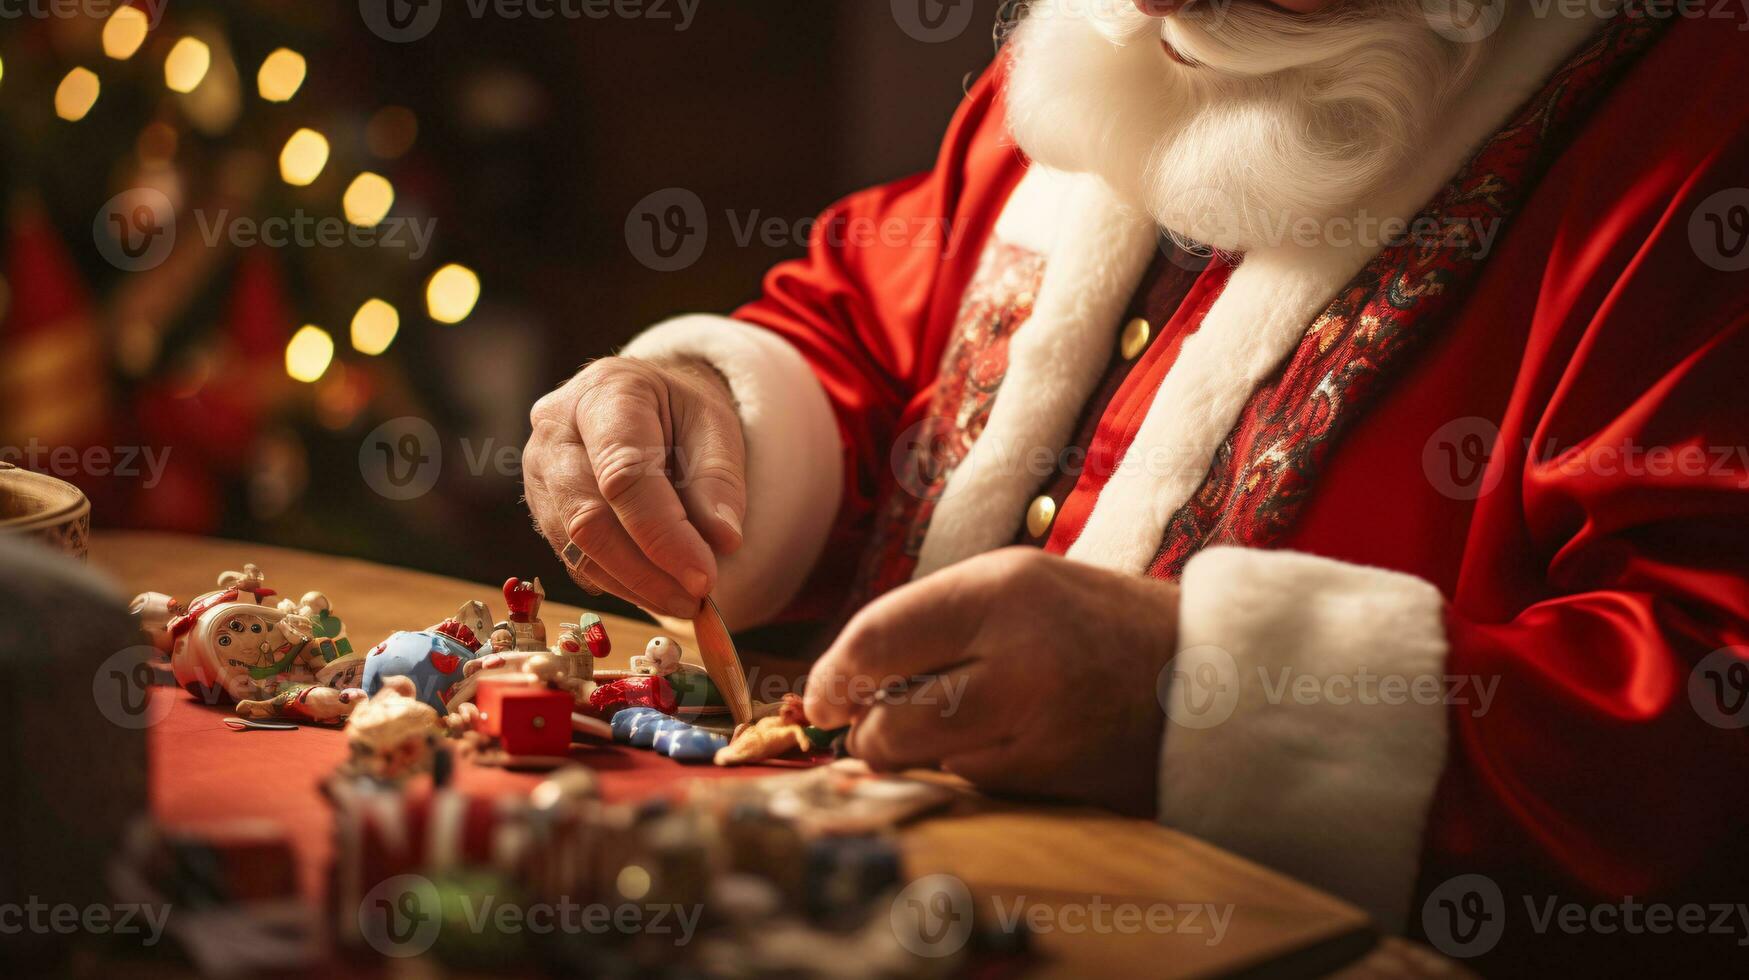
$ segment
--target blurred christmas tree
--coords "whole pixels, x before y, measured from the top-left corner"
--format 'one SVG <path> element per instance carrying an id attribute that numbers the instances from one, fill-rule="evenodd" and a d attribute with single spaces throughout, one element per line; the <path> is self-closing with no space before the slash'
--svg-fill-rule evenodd
<path id="1" fill-rule="evenodd" d="M 359 487 L 361 436 L 386 419 L 413 416 L 444 426 L 448 404 L 437 385 L 420 385 L 421 327 L 468 318 L 479 296 L 479 280 L 467 266 L 443 260 L 426 191 L 434 181 L 417 160 L 418 118 L 404 106 L 371 104 L 371 62 L 343 5 L 245 0 L 85 0 L 32 6 L 38 15 L 11 18 L 0 42 L 0 208 L 5 212 L 0 298 L 0 440 L 14 461 L 72 479 L 92 496 L 98 523 L 305 541 L 351 535 L 351 551 L 376 551 L 411 521 L 452 518 L 441 499 L 405 501 L 378 494 L 323 495 L 342 466 L 347 488 Z"/>

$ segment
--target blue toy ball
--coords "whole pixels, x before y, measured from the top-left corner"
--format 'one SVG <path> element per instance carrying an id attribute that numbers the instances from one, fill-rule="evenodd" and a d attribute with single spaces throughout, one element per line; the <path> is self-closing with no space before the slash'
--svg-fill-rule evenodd
<path id="1" fill-rule="evenodd" d="M 404 675 L 414 682 L 417 698 L 442 714 L 448 713 L 447 699 L 456 684 L 462 681 L 464 665 L 479 655 L 447 635 L 430 631 L 396 632 L 366 656 L 363 669 L 363 690 L 373 695 L 381 689 L 385 678 Z"/>

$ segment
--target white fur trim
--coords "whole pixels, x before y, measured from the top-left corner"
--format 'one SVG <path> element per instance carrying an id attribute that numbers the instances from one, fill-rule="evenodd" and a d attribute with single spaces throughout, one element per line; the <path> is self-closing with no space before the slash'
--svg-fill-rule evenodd
<path id="1" fill-rule="evenodd" d="M 1290 355 L 1317 314 L 1380 250 L 1364 242 L 1307 247 L 1289 242 L 1248 254 L 1181 353 L 1153 400 L 1133 444 L 1101 493 L 1084 529 L 1067 554 L 1072 558 L 1134 573 L 1143 570 L 1155 554 L 1168 522 L 1205 479 L 1215 452 L 1231 430 L 1250 395 Z M 1455 100 L 1434 142 L 1399 181 L 1365 206 L 1368 214 L 1410 219 L 1478 148 L 1599 27 L 1599 19 L 1519 16 L 1509 19 L 1471 86 Z"/>
<path id="2" fill-rule="evenodd" d="M 822 385 L 802 357 L 787 341 L 760 327 L 718 316 L 696 315 L 668 320 L 641 333 L 621 353 L 635 358 L 688 355 L 706 360 L 725 376 L 738 402 L 746 446 L 747 508 L 742 549 L 720 560 L 715 599 L 730 629 L 741 629 L 760 624 L 780 612 L 798 591 L 822 551 L 840 503 L 843 486 L 843 448 L 836 420 Z"/>
<path id="3" fill-rule="evenodd" d="M 1004 205 L 994 230 L 995 237 L 1004 244 L 1048 256 L 1052 253 L 1063 227 L 1069 223 L 1069 208 L 1077 181 L 1073 176 L 1033 163 Z"/>
<path id="4" fill-rule="evenodd" d="M 1154 254 L 1156 230 L 1150 217 L 1119 202 L 1101 179 L 1079 176 L 1067 182 L 1067 224 L 1057 233 L 1031 318 L 1017 330 L 1010 342 L 1008 369 L 986 427 L 948 481 L 923 544 L 916 577 L 1008 543 L 1017 533 L 1027 501 L 1050 472 L 1033 472 L 1027 460 L 1041 449 L 1058 453 L 1072 435 L 1074 423 L 1110 360 L 1118 332 L 1117 322 Z M 1023 204 L 1036 208 L 1044 198 L 1023 198 Z"/>
<path id="5" fill-rule="evenodd" d="M 1217 548 L 1190 561 L 1183 579 L 1179 652 L 1174 664 L 1160 783 L 1162 822 L 1321 887 L 1361 906 L 1385 927 L 1400 931 L 1406 919 L 1419 868 L 1425 820 L 1447 754 L 1448 724 L 1443 683 L 1447 650 L 1441 595 L 1433 585 L 1411 576 L 1294 553 Z M 1361 699 L 1355 680 L 1375 686 L 1385 677 L 1422 678 L 1421 693 Z M 1294 680 L 1315 678 L 1317 694 L 1295 694 Z"/>

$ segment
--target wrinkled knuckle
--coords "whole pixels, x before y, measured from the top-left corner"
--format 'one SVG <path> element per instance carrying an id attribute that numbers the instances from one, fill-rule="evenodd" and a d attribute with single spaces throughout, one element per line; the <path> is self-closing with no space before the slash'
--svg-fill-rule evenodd
<path id="1" fill-rule="evenodd" d="M 611 508 L 599 498 L 587 497 L 578 502 L 567 523 L 568 534 L 574 540 L 580 540 L 580 545 L 586 551 L 593 547 L 598 548 L 605 544 L 615 521 Z"/>
<path id="2" fill-rule="evenodd" d="M 602 494 L 608 501 L 621 501 L 636 492 L 640 483 L 651 473 L 652 461 L 649 453 L 638 447 L 624 444 L 608 446 L 597 453 L 595 459 L 595 477 Z"/>

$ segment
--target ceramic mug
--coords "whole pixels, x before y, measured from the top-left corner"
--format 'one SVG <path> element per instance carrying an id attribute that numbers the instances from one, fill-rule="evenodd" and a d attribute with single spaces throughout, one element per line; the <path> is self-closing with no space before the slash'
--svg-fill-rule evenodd
<path id="1" fill-rule="evenodd" d="M 61 480 L 0 461 L 0 534 L 15 535 L 33 540 L 81 561 L 85 560 L 90 529 L 90 502 L 78 488 Z"/>

